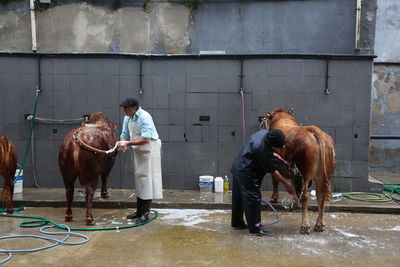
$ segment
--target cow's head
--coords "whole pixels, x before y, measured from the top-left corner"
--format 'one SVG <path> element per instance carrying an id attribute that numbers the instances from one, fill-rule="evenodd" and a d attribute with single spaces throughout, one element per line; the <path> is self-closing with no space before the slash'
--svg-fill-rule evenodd
<path id="1" fill-rule="evenodd" d="M 289 109 L 286 113 L 285 111 L 283 108 L 276 108 L 271 112 L 266 112 L 266 119 L 272 121 L 273 117 L 279 114 L 285 113 L 289 114 L 287 115 L 293 116 L 294 112 L 294 109 L 293 108 Z"/>
<path id="2" fill-rule="evenodd" d="M 110 119 L 102 112 L 97 112 L 93 113 L 86 118 L 85 122 L 82 123 L 82 127 L 83 126 L 86 124 L 93 124 L 97 126 L 101 126 L 109 128 L 113 130 L 116 129 L 116 125 L 112 123 Z"/>

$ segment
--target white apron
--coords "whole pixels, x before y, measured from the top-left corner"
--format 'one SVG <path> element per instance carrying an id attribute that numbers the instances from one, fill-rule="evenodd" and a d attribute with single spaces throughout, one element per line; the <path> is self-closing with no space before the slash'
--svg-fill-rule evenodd
<path id="1" fill-rule="evenodd" d="M 154 199 L 159 199 L 163 198 L 162 189 L 161 159 L 161 141 L 150 140 L 148 144 L 137 146 L 133 148 L 134 158 L 134 169 L 136 192 L 138 197 L 145 200 Z M 128 125 L 130 136 L 130 141 L 141 137 L 139 123 L 130 121 Z"/>

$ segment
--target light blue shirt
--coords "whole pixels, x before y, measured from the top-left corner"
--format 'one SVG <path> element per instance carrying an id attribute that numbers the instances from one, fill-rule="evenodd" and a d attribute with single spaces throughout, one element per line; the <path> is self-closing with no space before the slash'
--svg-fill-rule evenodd
<path id="1" fill-rule="evenodd" d="M 153 120 L 151 116 L 148 112 L 144 110 L 139 107 L 139 108 L 133 117 L 125 116 L 124 118 L 122 130 L 121 134 L 121 138 L 125 138 L 129 140 L 130 138 L 128 123 L 132 121 L 134 122 L 138 122 L 142 138 L 157 140 L 159 139 L 159 136 L 155 127 Z"/>

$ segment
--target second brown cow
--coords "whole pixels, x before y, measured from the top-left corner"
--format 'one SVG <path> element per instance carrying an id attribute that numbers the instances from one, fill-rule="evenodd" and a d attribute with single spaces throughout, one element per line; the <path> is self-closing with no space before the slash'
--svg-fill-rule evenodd
<path id="1" fill-rule="evenodd" d="M 281 153 L 284 159 L 288 162 L 289 170 L 281 173 L 286 173 L 287 178 L 291 178 L 302 205 L 302 220 L 300 233 L 305 234 L 310 233 L 310 226 L 307 215 L 308 205 L 308 195 L 307 191 L 313 179 L 315 183 L 319 213 L 314 230 L 319 232 L 324 230 L 325 224 L 323 219 L 325 202 L 331 200 L 330 178 L 333 174 L 336 164 L 335 149 L 335 145 L 331 137 L 319 128 L 315 126 L 299 126 L 292 115 L 294 111 L 290 110 L 287 112 L 281 108 L 277 108 L 271 113 L 267 112 L 266 116 L 269 121 L 269 130 L 278 129 L 282 130 L 286 137 L 285 149 Z M 278 197 L 278 183 L 274 181 L 274 192 L 271 200 L 277 201 Z"/>
<path id="2" fill-rule="evenodd" d="M 63 177 L 66 190 L 67 206 L 65 217 L 65 221 L 72 221 L 73 217 L 71 207 L 74 194 L 74 186 L 76 178 L 79 177 L 80 184 L 86 188 L 85 202 L 86 208 L 86 225 L 94 225 L 95 223 L 92 213 L 92 202 L 94 193 L 98 183 L 98 178 L 100 175 L 102 179 L 101 198 L 107 198 L 108 194 L 106 185 L 109 174 L 114 164 L 117 151 L 107 154 L 103 152 L 114 147 L 117 141 L 114 131 L 116 127 L 103 112 L 97 112 L 90 115 L 85 123 L 82 123 L 82 127 L 71 130 L 66 136 L 61 144 L 59 154 L 59 166 Z"/>

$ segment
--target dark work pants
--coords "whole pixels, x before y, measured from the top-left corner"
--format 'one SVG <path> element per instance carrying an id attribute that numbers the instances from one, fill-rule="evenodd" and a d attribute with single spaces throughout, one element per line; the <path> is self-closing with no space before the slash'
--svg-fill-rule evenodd
<path id="1" fill-rule="evenodd" d="M 261 182 L 252 184 L 246 184 L 240 181 L 240 178 L 238 178 L 233 175 L 232 194 L 232 208 L 231 227 L 239 227 L 244 225 L 243 216 L 244 212 L 248 226 L 249 232 L 255 232 L 260 229 L 261 223 L 261 197 L 260 186 Z"/>

